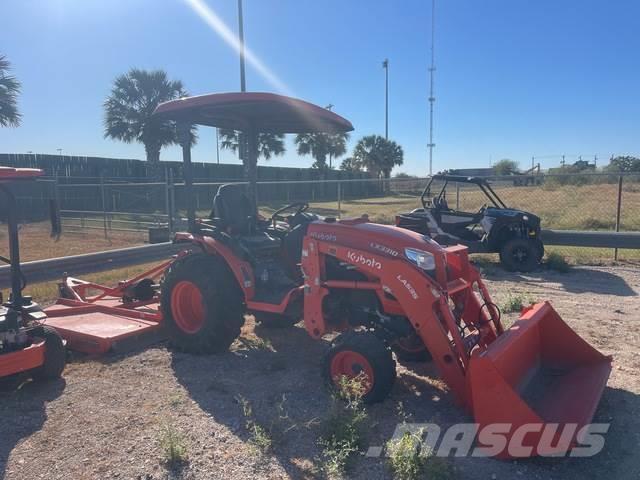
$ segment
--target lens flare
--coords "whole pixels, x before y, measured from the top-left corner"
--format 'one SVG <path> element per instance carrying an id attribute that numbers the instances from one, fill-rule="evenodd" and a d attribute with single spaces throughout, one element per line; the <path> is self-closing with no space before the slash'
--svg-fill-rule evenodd
<path id="1" fill-rule="evenodd" d="M 230 46 L 233 50 L 239 54 L 241 50 L 241 43 L 239 39 L 216 13 L 202 0 L 183 0 L 194 12 Z M 247 47 L 245 42 L 245 59 L 271 86 L 279 92 L 286 95 L 293 96 L 292 91 Z"/>

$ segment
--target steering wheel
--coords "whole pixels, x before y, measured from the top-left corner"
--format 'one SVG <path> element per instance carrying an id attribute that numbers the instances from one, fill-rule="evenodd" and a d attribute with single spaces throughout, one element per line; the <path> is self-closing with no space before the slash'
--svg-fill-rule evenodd
<path id="1" fill-rule="evenodd" d="M 276 225 L 276 221 L 287 221 L 288 218 L 296 216 L 308 210 L 309 204 L 305 202 L 296 202 L 285 206 L 275 211 L 271 216 L 271 220 L 274 226 Z M 281 213 L 295 209 L 295 211 L 292 215 L 284 216 Z"/>

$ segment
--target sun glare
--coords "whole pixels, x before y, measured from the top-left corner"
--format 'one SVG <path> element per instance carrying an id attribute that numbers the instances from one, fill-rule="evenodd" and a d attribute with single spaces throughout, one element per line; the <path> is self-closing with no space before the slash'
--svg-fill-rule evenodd
<path id="1" fill-rule="evenodd" d="M 217 14 L 202 0 L 185 0 L 183 1 L 239 55 L 241 48 L 241 44 L 239 39 Z M 291 96 L 292 92 L 245 44 L 245 56 L 246 62 L 252 66 L 270 85 L 280 93 Z"/>

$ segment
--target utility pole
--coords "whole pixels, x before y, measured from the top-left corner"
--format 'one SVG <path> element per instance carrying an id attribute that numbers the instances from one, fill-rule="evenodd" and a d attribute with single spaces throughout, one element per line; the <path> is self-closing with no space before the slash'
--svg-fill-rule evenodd
<path id="1" fill-rule="evenodd" d="M 387 58 L 382 62 L 382 66 L 385 70 L 385 139 L 388 139 L 388 69 L 389 63 Z"/>
<path id="2" fill-rule="evenodd" d="M 238 0 L 238 17 L 239 29 L 238 27 L 240 46 L 240 78 L 241 92 L 246 92 L 245 69 L 245 51 L 244 38 L 243 19 L 243 15 L 242 0 Z"/>
<path id="3" fill-rule="evenodd" d="M 429 118 L 429 142 L 428 146 L 429 150 L 429 175 L 433 175 L 433 149 L 435 146 L 433 139 L 433 114 L 435 98 L 434 93 L 434 77 L 435 67 L 434 44 L 435 34 L 434 36 L 435 22 L 435 0 L 432 0 L 432 15 L 431 38 L 431 64 L 429 69 L 430 77 L 430 90 L 429 103 L 430 107 Z"/>

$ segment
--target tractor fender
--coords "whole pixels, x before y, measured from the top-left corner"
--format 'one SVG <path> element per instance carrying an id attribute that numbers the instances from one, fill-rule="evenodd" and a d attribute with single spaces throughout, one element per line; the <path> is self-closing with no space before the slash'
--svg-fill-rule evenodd
<path id="1" fill-rule="evenodd" d="M 253 270 L 248 262 L 242 259 L 235 253 L 231 247 L 226 245 L 221 241 L 208 236 L 188 233 L 176 233 L 174 239 L 174 243 L 188 243 L 198 247 L 205 253 L 211 255 L 218 255 L 223 258 L 236 280 L 244 295 L 245 301 L 251 300 L 255 294 L 255 280 Z"/>

